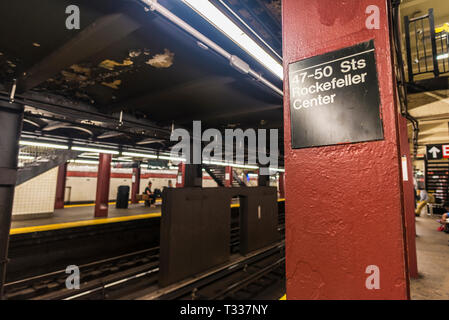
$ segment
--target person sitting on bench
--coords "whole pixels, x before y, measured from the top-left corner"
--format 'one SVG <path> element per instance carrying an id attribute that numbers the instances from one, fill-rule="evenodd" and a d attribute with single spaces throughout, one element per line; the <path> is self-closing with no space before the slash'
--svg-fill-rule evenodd
<path id="1" fill-rule="evenodd" d="M 148 206 L 155 207 L 155 202 L 156 198 L 155 194 L 151 191 L 152 183 L 153 182 L 149 181 L 147 186 L 144 192 L 150 198 L 147 200 L 145 200 L 145 206 Z"/>

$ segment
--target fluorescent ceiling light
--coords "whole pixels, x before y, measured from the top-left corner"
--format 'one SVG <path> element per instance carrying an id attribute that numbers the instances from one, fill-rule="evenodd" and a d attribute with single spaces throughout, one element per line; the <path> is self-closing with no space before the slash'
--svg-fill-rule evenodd
<path id="1" fill-rule="evenodd" d="M 269 168 L 270 171 L 281 172 L 285 172 L 285 169 L 277 168 Z"/>
<path id="2" fill-rule="evenodd" d="M 449 58 L 449 53 L 445 53 L 447 54 L 442 54 L 437 56 L 437 60 L 441 60 Z"/>
<path id="3" fill-rule="evenodd" d="M 176 161 L 184 162 L 187 160 L 184 158 L 177 157 L 165 156 L 159 156 L 158 158 L 163 160 Z"/>
<path id="4" fill-rule="evenodd" d="M 134 157 L 147 158 L 152 159 L 156 159 L 158 158 L 157 155 L 149 154 L 138 153 L 132 152 L 122 152 L 122 155 L 127 156 Z"/>
<path id="5" fill-rule="evenodd" d="M 259 169 L 259 167 L 254 165 L 247 165 L 234 163 L 224 162 L 210 161 L 204 160 L 203 163 L 212 165 L 223 166 L 229 166 L 238 168 L 251 169 Z"/>
<path id="6" fill-rule="evenodd" d="M 235 164 L 230 164 L 230 166 L 238 168 L 251 169 L 259 169 L 259 167 L 257 166 L 251 165 Z"/>
<path id="7" fill-rule="evenodd" d="M 33 156 L 19 155 L 18 158 L 22 160 L 33 160 L 36 158 Z"/>
<path id="8" fill-rule="evenodd" d="M 68 146 L 53 144 L 40 142 L 28 141 L 20 140 L 19 143 L 20 145 L 29 146 L 43 147 L 57 149 L 68 149 Z"/>
<path id="9" fill-rule="evenodd" d="M 283 66 L 277 61 L 252 39 L 230 19 L 212 4 L 207 0 L 182 0 L 199 14 L 232 40 L 250 55 L 263 65 L 274 74 L 283 80 Z"/>
<path id="10" fill-rule="evenodd" d="M 74 146 L 73 145 L 72 150 L 79 151 L 92 152 L 97 153 L 114 154 L 119 154 L 119 152 L 114 150 L 110 150 L 100 149 L 92 148 L 82 147 Z"/>
<path id="11" fill-rule="evenodd" d="M 99 163 L 98 161 L 88 160 L 82 160 L 76 159 L 78 160 L 70 160 L 69 162 L 73 163 L 84 164 L 93 164 L 98 165 Z"/>

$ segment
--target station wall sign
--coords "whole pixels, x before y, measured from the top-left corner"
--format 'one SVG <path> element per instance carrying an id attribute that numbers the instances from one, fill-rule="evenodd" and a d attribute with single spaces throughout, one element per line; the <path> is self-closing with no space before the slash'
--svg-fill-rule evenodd
<path id="1" fill-rule="evenodd" d="M 449 144 L 445 145 L 441 144 L 435 144 L 431 145 L 426 145 L 426 155 L 428 160 L 436 160 L 445 158 L 449 158 Z"/>
<path id="2" fill-rule="evenodd" d="M 290 108 L 291 117 L 292 147 L 294 149 L 369 141 L 380 140 L 384 139 L 382 122 L 380 114 L 380 99 L 378 79 L 375 57 L 375 51 L 374 40 L 356 45 L 289 64 Z"/>

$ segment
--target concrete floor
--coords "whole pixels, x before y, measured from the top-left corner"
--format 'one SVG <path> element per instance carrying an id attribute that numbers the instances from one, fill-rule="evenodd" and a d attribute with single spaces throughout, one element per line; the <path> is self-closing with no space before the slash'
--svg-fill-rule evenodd
<path id="1" fill-rule="evenodd" d="M 439 225 L 436 221 L 440 216 L 429 217 L 425 214 L 422 214 L 421 217 L 416 218 L 416 224 L 417 236 L 416 240 L 419 278 L 411 280 L 411 298 L 414 300 L 421 300 L 438 299 L 449 300 L 449 234 L 437 231 Z"/>
<path id="2" fill-rule="evenodd" d="M 55 210 L 51 217 L 41 218 L 37 218 L 29 220 L 20 220 L 12 222 L 11 228 L 18 228 L 62 223 L 89 220 L 94 220 L 94 208 L 93 204 L 88 206 L 70 207 L 68 208 Z M 155 208 L 145 207 L 144 204 L 130 204 L 128 209 L 116 209 L 114 204 L 110 204 L 108 212 L 108 218 L 126 216 L 160 212 L 162 210 L 159 204 Z"/>

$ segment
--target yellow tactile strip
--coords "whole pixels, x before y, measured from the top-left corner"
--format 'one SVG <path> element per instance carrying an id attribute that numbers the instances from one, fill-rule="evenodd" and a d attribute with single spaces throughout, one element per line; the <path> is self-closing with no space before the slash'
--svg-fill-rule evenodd
<path id="1" fill-rule="evenodd" d="M 162 213 L 149 213 L 145 214 L 107 218 L 103 218 L 99 219 L 70 222 L 55 224 L 18 228 L 11 229 L 10 234 L 11 235 L 23 234 L 28 233 L 47 231 L 60 229 L 64 229 L 78 227 L 111 223 L 121 222 L 135 220 L 143 219 L 160 217 Z M 94 204 L 86 204 L 82 205 L 74 205 L 71 207 L 82 206 L 91 206 Z M 231 208 L 239 207 L 239 204 L 232 204 Z M 278 199 L 278 203 L 286 200 L 284 199 Z"/>

